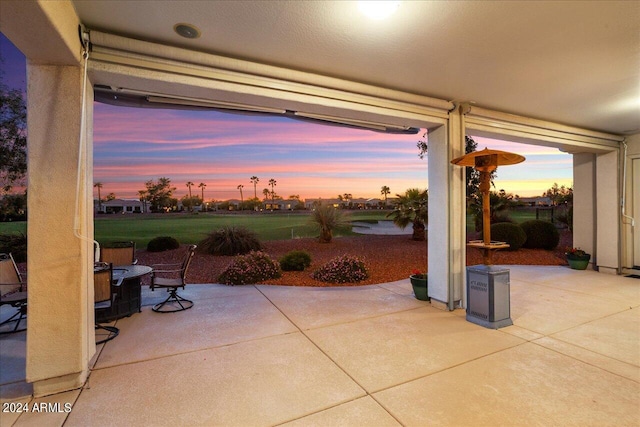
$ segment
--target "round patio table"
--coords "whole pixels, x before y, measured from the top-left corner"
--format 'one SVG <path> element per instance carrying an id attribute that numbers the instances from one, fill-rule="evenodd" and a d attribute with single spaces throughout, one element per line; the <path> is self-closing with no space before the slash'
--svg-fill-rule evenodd
<path id="1" fill-rule="evenodd" d="M 97 321 L 104 322 L 130 316 L 141 311 L 141 304 L 142 300 L 141 293 L 141 277 L 154 271 L 151 267 L 142 265 L 120 265 L 113 267 L 113 280 L 116 281 L 122 278 L 122 283 L 118 287 L 116 298 L 111 310 L 106 310 L 101 313 Z"/>

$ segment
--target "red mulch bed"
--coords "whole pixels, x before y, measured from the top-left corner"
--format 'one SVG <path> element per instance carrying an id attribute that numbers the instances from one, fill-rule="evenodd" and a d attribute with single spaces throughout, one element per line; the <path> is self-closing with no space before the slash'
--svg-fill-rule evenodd
<path id="1" fill-rule="evenodd" d="M 369 278 L 356 284 L 363 285 L 390 282 L 407 278 L 413 270 L 423 270 L 427 264 L 427 243 L 412 241 L 407 235 L 393 236 L 363 235 L 359 236 L 335 238 L 331 244 L 319 244 L 316 239 L 298 239 L 279 241 L 271 241 L 264 243 L 264 250 L 276 260 L 291 250 L 306 250 L 312 255 L 312 266 L 305 272 L 283 272 L 281 279 L 269 280 L 265 284 L 296 286 L 342 286 L 316 281 L 310 277 L 310 272 L 337 256 L 346 254 L 355 255 L 364 259 L 369 271 Z M 517 251 L 499 251 L 493 256 L 494 264 L 503 265 L 566 265 L 564 253 L 566 247 L 571 246 L 572 236 L 568 231 L 561 231 L 561 241 L 556 250 L 552 251 L 528 249 L 521 249 Z M 212 256 L 196 252 L 188 273 L 188 282 L 193 283 L 217 283 L 217 276 L 233 261 L 233 257 Z M 137 250 L 138 263 L 142 265 L 180 262 L 185 252 L 185 247 L 175 250 L 158 253 L 151 253 L 144 250 Z M 475 249 L 467 249 L 467 265 L 482 264 L 482 253 Z M 345 284 L 350 287 L 355 284 Z"/>

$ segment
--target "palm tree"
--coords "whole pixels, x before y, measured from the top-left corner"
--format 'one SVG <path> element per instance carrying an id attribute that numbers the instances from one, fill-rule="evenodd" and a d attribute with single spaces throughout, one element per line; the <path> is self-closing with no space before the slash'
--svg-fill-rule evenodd
<path id="1" fill-rule="evenodd" d="M 319 202 L 316 206 L 310 218 L 310 223 L 320 230 L 319 243 L 330 243 L 332 240 L 332 233 L 334 229 L 341 228 L 348 226 L 349 222 L 343 212 L 335 208 L 331 205 L 327 205 L 321 202 Z"/>
<path id="2" fill-rule="evenodd" d="M 276 180 L 272 178 L 272 179 L 269 180 L 269 184 L 271 187 L 271 198 L 272 200 L 271 209 L 273 212 L 273 207 L 275 199 L 275 194 L 274 187 L 276 184 Z"/>
<path id="3" fill-rule="evenodd" d="M 250 182 L 253 183 L 254 187 L 254 198 L 258 199 L 257 198 L 257 183 L 259 182 L 259 178 L 257 176 L 253 176 L 250 178 Z"/>
<path id="4" fill-rule="evenodd" d="M 237 186 L 237 190 L 238 188 L 240 192 L 241 200 L 240 208 L 242 211 L 243 203 L 243 192 L 242 190 L 244 186 L 241 184 Z"/>
<path id="5" fill-rule="evenodd" d="M 395 202 L 395 207 L 393 211 L 386 216 L 393 217 L 393 222 L 398 226 L 403 229 L 411 223 L 413 224 L 413 231 L 412 240 L 423 241 L 427 238 L 425 231 L 428 220 L 428 190 L 422 190 L 415 188 L 405 190 L 405 195 L 396 194 L 398 199 Z"/>
<path id="6" fill-rule="evenodd" d="M 204 189 L 205 189 L 207 185 L 206 184 L 201 182 L 198 186 L 201 190 L 202 207 L 206 212 L 206 206 L 204 202 Z"/>
<path id="7" fill-rule="evenodd" d="M 190 181 L 186 183 L 187 188 L 188 186 L 189 193 L 189 197 L 190 201 L 189 208 L 190 211 L 193 211 L 193 207 L 191 203 L 192 199 L 192 192 L 191 190 L 194 183 Z"/>
<path id="8" fill-rule="evenodd" d="M 93 184 L 93 187 L 98 189 L 98 211 L 100 212 L 102 211 L 101 206 L 101 191 L 100 191 L 103 186 L 104 185 L 100 182 L 97 182 Z"/>
<path id="9" fill-rule="evenodd" d="M 274 200 L 273 198 L 275 194 L 274 187 L 275 186 L 277 181 L 273 178 L 269 180 L 269 184 L 271 187 L 272 202 Z"/>
<path id="10" fill-rule="evenodd" d="M 387 204 L 387 197 L 389 193 L 390 195 L 390 189 L 387 185 L 381 187 L 381 194 L 383 195 L 384 199 L 384 205 L 386 208 Z"/>

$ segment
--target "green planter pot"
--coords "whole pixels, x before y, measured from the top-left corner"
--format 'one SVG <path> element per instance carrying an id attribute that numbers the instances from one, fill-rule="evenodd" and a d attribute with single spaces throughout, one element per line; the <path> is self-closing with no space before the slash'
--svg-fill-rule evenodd
<path id="1" fill-rule="evenodd" d="M 428 278 L 420 278 L 411 274 L 410 279 L 413 289 L 415 297 L 419 300 L 425 301 L 429 301 L 431 299 L 428 297 L 427 288 Z"/>
<path id="2" fill-rule="evenodd" d="M 578 256 L 566 254 L 569 265 L 571 269 L 584 270 L 588 267 L 590 259 L 590 255 L 588 254 L 584 256 Z"/>

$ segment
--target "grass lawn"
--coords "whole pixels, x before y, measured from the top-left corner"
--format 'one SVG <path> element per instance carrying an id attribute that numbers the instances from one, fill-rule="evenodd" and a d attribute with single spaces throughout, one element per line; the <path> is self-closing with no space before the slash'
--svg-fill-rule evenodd
<path id="1" fill-rule="evenodd" d="M 264 212 L 247 214 L 216 214 L 206 213 L 194 214 L 182 213 L 178 214 L 128 215 L 99 215 L 94 222 L 95 238 L 100 242 L 130 240 L 135 241 L 138 248 L 144 248 L 149 240 L 157 236 L 167 235 L 175 238 L 182 243 L 196 243 L 203 239 L 207 233 L 225 226 L 233 225 L 246 227 L 256 232 L 262 240 L 281 240 L 304 237 L 317 237 L 318 234 L 308 222 L 309 212 L 280 213 Z M 347 211 L 351 221 L 367 221 L 386 220 L 387 211 Z M 0 222 L 0 234 L 4 234 L 21 232 L 26 234 L 26 222 Z M 510 217 L 518 223 L 535 218 L 535 210 L 511 210 Z M 474 232 L 473 215 L 467 215 L 467 232 Z M 350 231 L 335 232 L 335 236 L 356 234 Z"/>
<path id="2" fill-rule="evenodd" d="M 96 240 L 101 243 L 112 241 L 123 241 L 134 240 L 138 248 L 144 248 L 152 238 L 165 235 L 173 237 L 183 244 L 197 243 L 201 240 L 210 232 L 225 226 L 243 226 L 256 232 L 262 241 L 281 240 L 304 237 L 315 237 L 319 234 L 309 223 L 309 212 L 279 213 L 265 212 L 248 214 L 210 214 L 206 213 L 194 214 L 182 213 L 178 214 L 130 215 L 99 215 L 94 222 L 94 231 Z M 347 211 L 351 221 L 366 220 L 385 220 L 387 211 Z M 26 222 L 6 222 L 0 224 L 0 234 L 5 234 L 21 232 L 26 234 Z M 335 236 L 356 234 L 348 230 L 334 233 Z"/>

